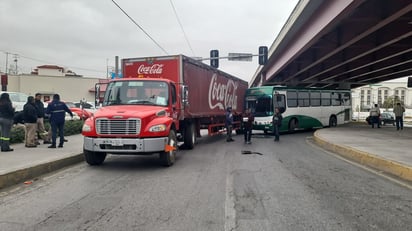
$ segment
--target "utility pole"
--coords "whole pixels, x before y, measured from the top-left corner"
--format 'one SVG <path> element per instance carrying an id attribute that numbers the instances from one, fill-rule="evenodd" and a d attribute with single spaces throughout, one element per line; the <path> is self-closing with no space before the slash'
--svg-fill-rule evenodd
<path id="1" fill-rule="evenodd" d="M 18 64 L 17 66 L 18 58 L 17 60 L 18 56 L 17 54 L 14 54 L 15 69 L 15 75 L 19 74 L 18 73 Z"/>
<path id="2" fill-rule="evenodd" d="M 108 60 L 110 59 L 106 58 L 106 79 L 109 79 L 109 75 L 108 72 L 109 74 L 108 70 L 109 66 L 108 68 Z"/>
<path id="3" fill-rule="evenodd" d="M 8 56 L 9 52 L 5 52 L 6 56 L 6 64 L 5 73 L 8 74 Z"/>

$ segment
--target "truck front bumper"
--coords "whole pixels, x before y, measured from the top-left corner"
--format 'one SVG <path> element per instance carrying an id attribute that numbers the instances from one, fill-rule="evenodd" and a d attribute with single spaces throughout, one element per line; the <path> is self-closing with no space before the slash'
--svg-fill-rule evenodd
<path id="1" fill-rule="evenodd" d="M 115 154 L 132 154 L 160 152 L 165 150 L 165 146 L 168 141 L 168 137 L 152 138 L 137 139 L 127 138 L 98 138 L 84 137 L 84 149 L 88 151 L 97 152 L 103 152 Z"/>

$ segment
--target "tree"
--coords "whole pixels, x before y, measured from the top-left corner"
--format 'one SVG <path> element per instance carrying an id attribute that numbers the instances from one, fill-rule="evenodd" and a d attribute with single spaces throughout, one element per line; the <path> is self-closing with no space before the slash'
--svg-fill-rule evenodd
<path id="1" fill-rule="evenodd" d="M 402 101 L 400 100 L 399 96 L 390 96 L 384 101 L 383 106 L 386 110 L 389 108 L 393 108 L 393 106 L 397 103 Z"/>

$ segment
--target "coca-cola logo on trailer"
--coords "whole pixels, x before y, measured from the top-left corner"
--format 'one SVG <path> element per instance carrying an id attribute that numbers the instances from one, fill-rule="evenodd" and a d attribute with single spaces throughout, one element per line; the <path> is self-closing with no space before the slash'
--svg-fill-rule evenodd
<path id="1" fill-rule="evenodd" d="M 228 107 L 232 107 L 232 109 L 237 109 L 237 97 L 236 92 L 238 87 L 238 83 L 234 82 L 233 80 L 229 79 L 226 83 L 218 81 L 217 74 L 213 74 L 212 79 L 209 86 L 209 106 L 212 110 L 213 109 L 217 107 L 223 110 Z M 227 78 L 222 78 L 223 79 L 227 80 L 225 79 Z"/>
<path id="2" fill-rule="evenodd" d="M 138 69 L 138 74 L 162 74 L 163 70 L 163 68 L 164 64 L 155 64 L 147 66 L 146 66 L 143 64 L 141 64 Z"/>

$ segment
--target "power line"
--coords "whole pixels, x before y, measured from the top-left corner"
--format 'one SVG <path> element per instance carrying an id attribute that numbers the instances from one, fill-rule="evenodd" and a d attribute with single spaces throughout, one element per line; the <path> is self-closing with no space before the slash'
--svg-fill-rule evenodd
<path id="1" fill-rule="evenodd" d="M 132 17 L 128 15 L 126 11 L 125 11 L 113 0 L 112 1 L 126 16 L 141 30 L 158 46 L 162 51 L 168 55 L 168 52 L 158 43 L 142 28 Z"/>
<path id="2" fill-rule="evenodd" d="M 91 69 L 80 67 L 73 66 L 69 65 L 67 65 L 56 63 L 57 65 L 62 66 L 66 66 L 68 67 L 77 69 L 87 71 L 98 72 L 103 73 L 106 71 Z M 34 61 L 44 63 L 53 63 L 55 62 L 51 62 L 43 60 L 32 58 L 22 55 L 18 55 L 22 58 L 28 59 Z"/>
<path id="3" fill-rule="evenodd" d="M 179 24 L 184 36 L 187 43 L 191 51 L 193 56 L 196 56 L 189 41 L 182 24 L 179 18 L 176 10 L 172 1 L 173 0 L 170 0 L 171 5 L 173 9 L 175 16 Z"/>
<path id="4" fill-rule="evenodd" d="M 80 70 L 95 72 L 101 73 L 105 73 L 105 71 L 80 67 L 68 65 L 52 62 L 40 59 L 34 58 L 19 54 L 11 52 L 3 51 L 5 50 L 0 50 L 0 52 L 2 52 L 8 54 L 17 55 L 21 58 L 23 58 L 34 61 L 45 64 L 50 63 L 55 63 L 56 65 L 63 66 L 71 68 L 74 68 Z"/>

